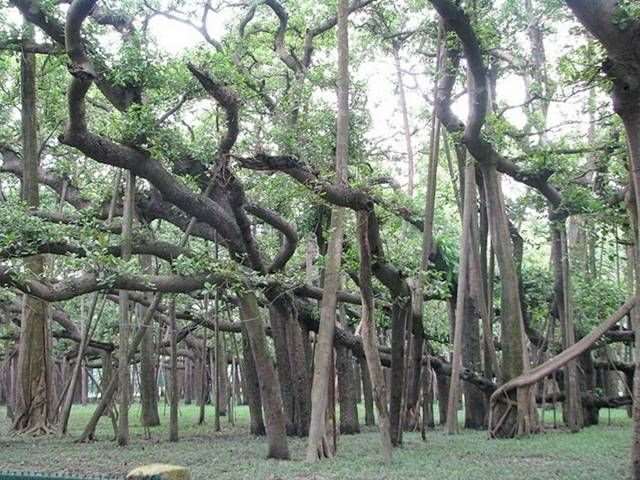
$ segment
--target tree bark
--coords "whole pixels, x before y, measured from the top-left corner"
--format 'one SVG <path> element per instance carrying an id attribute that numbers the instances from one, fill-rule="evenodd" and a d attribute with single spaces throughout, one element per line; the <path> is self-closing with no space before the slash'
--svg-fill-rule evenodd
<path id="1" fill-rule="evenodd" d="M 50 348 L 50 334 L 47 316 L 48 304 L 36 298 L 25 294 L 23 298 L 23 305 L 18 349 L 15 406 L 13 428 L 18 433 L 41 434 L 50 433 L 53 419 L 52 360 Z M 23 169 L 21 198 L 30 208 L 37 208 L 39 204 L 39 189 L 38 178 L 39 156 L 36 87 L 36 59 L 34 54 L 23 51 L 21 55 L 20 67 L 21 109 L 23 159 L 24 165 Z M 30 276 L 37 278 L 44 272 L 44 256 L 36 255 L 25 259 L 25 267 Z M 33 37 L 33 28 L 28 25 L 25 29 L 27 38 Z"/>
<path id="2" fill-rule="evenodd" d="M 365 358 L 361 357 L 358 359 L 360 366 L 362 385 L 362 389 L 365 412 L 365 425 L 370 426 L 374 426 L 375 422 L 374 405 L 373 394 L 370 376 Z"/>
<path id="3" fill-rule="evenodd" d="M 119 365 L 118 372 L 119 410 L 117 444 L 125 447 L 129 442 L 129 422 L 130 384 L 129 359 L 130 318 L 129 306 L 129 293 L 125 290 L 119 290 L 119 311 L 120 315 L 119 336 L 119 349 L 118 353 Z M 123 202 L 122 237 L 121 258 L 127 262 L 131 257 L 131 252 L 133 217 L 133 212 L 135 197 L 135 177 L 127 170 L 125 191 Z"/>
<path id="4" fill-rule="evenodd" d="M 503 361 L 502 374 L 504 382 L 514 378 L 529 369 L 529 362 L 525 339 L 524 326 L 520 301 L 519 283 L 514 258 L 513 246 L 509 231 L 501 186 L 495 164 L 482 162 L 481 167 L 487 199 L 487 204 L 491 235 L 500 271 L 502 299 L 501 316 L 502 337 L 501 337 Z M 494 409 L 490 413 L 490 434 L 495 437 L 525 436 L 537 430 L 537 414 L 535 408 L 535 402 L 528 386 L 518 390 L 516 397 L 511 399 L 517 404 L 515 409 L 510 407 L 511 403 L 497 402 L 492 405 Z"/>
<path id="5" fill-rule="evenodd" d="M 178 381 L 177 348 L 177 333 L 175 303 L 175 295 L 170 301 L 169 311 L 170 347 L 170 378 L 171 384 L 169 437 L 169 442 L 177 442 L 179 438 L 178 423 L 178 408 L 180 396 Z"/>
<path id="6" fill-rule="evenodd" d="M 246 391 L 246 397 L 249 409 L 250 417 L 250 432 L 254 435 L 260 436 L 265 435 L 265 427 L 263 418 L 261 397 L 260 392 L 260 386 L 258 381 L 254 358 L 250 346 L 248 336 L 246 332 L 246 327 L 243 326 L 242 330 L 243 350 L 243 356 Z"/>
<path id="7" fill-rule="evenodd" d="M 394 42 L 392 53 L 393 53 L 394 63 L 398 84 L 398 92 L 403 125 L 403 129 L 407 158 L 408 176 L 407 193 L 409 197 L 413 197 L 414 193 L 414 185 L 415 169 L 414 156 L 411 138 L 411 130 L 409 122 L 409 117 L 407 104 L 401 63 L 400 58 L 400 47 Z"/>
<path id="8" fill-rule="evenodd" d="M 446 425 L 446 432 L 450 434 L 459 433 L 458 416 L 458 403 L 461 391 L 460 371 L 462 366 L 463 332 L 465 328 L 464 323 L 467 309 L 474 307 L 467 305 L 471 303 L 470 288 L 469 284 L 472 229 L 473 216 L 477 209 L 476 193 L 475 166 L 472 159 L 468 159 L 464 174 L 465 175 L 463 209 L 462 234 L 460 245 L 458 286 L 456 302 L 453 353 L 451 364 L 452 370 L 448 403 Z"/>
<path id="9" fill-rule="evenodd" d="M 323 457 L 329 457 L 334 454 L 327 442 L 325 415 L 328 404 L 329 372 L 331 371 L 331 363 L 336 316 L 337 292 L 339 286 L 345 212 L 341 206 L 332 210 L 330 236 L 327 254 L 324 281 L 324 291 L 321 303 L 321 311 L 320 326 L 316 340 L 314 363 L 314 371 L 311 398 L 311 416 L 306 457 L 307 462 L 314 462 Z M 338 184 L 347 184 L 347 169 L 349 134 L 349 89 L 348 0 L 339 0 L 337 16 L 338 64 L 338 100 L 335 170 Z"/>
<path id="10" fill-rule="evenodd" d="M 238 295 L 241 319 L 245 325 L 255 365 L 266 422 L 265 426 L 268 444 L 267 458 L 286 459 L 290 458 L 286 432 L 286 419 L 284 414 L 279 382 L 270 356 L 268 352 L 265 332 L 256 297 L 253 293 L 245 292 Z"/>
<path id="11" fill-rule="evenodd" d="M 381 437 L 384 461 L 390 464 L 392 456 L 392 449 L 391 430 L 387 399 L 386 384 L 378 350 L 374 310 L 373 294 L 371 280 L 371 251 L 369 243 L 368 224 L 368 212 L 358 212 L 358 226 L 360 249 L 360 270 L 359 275 L 362 300 L 362 311 L 360 328 L 362 343 L 372 387 L 372 394 L 378 413 L 378 421 Z"/>
<path id="12" fill-rule="evenodd" d="M 160 425 L 158 406 L 158 396 L 155 353 L 154 328 L 147 328 L 141 343 L 140 352 L 140 391 L 141 413 L 141 422 L 143 426 L 148 427 L 156 426 Z M 150 271 L 151 267 L 151 256 L 142 255 L 140 258 L 140 263 L 145 271 Z M 143 306 L 138 304 L 137 309 L 139 319 L 143 318 L 145 309 Z M 187 371 L 185 362 L 185 369 L 184 373 L 186 385 L 186 375 Z"/>
<path id="13" fill-rule="evenodd" d="M 360 430 L 355 392 L 355 377 L 352 354 L 350 350 L 343 346 L 338 346 L 336 349 L 336 362 L 338 381 L 338 396 L 340 408 L 339 428 L 341 434 L 352 434 L 359 433 Z"/>

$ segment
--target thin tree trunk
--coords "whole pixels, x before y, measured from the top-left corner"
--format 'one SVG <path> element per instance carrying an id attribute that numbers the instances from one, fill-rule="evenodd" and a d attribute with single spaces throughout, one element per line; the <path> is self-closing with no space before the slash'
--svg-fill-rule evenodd
<path id="1" fill-rule="evenodd" d="M 92 324 L 99 295 L 95 292 L 88 316 L 83 322 L 80 342 L 78 346 L 78 351 L 72 373 L 66 391 L 63 392 L 64 401 L 62 407 L 61 414 L 58 426 L 58 433 L 61 435 L 66 435 L 68 423 L 73 402 L 74 393 L 78 377 L 82 369 L 82 363 L 87 345 L 91 337 L 92 329 Z M 104 309 L 104 300 L 102 306 Z"/>
<path id="2" fill-rule="evenodd" d="M 120 290 L 119 295 L 120 322 L 119 329 L 119 364 L 118 373 L 119 407 L 117 443 L 121 446 L 126 446 L 129 442 L 129 421 L 128 414 L 130 398 L 129 348 L 130 327 L 129 296 L 127 290 Z M 121 256 L 123 261 L 128 261 L 131 257 L 132 228 L 133 220 L 133 212 L 135 197 L 135 178 L 131 172 L 127 171 L 125 191 L 123 202 L 122 239 Z"/>
<path id="3" fill-rule="evenodd" d="M 623 119 L 627 136 L 631 177 L 631 181 L 633 188 L 635 208 L 635 215 L 632 215 L 632 223 L 635 228 L 635 245 L 633 258 L 635 293 L 637 298 L 640 294 L 640 229 L 638 225 L 640 217 L 637 213 L 640 209 L 640 106 L 637 98 L 627 98 L 624 93 L 616 91 L 618 98 L 614 95 L 614 102 L 616 106 L 616 110 Z M 635 336 L 633 352 L 634 371 L 633 382 L 633 404 L 632 408 L 633 424 L 632 457 L 632 480 L 640 480 L 640 308 L 636 304 L 631 313 L 631 321 Z"/>
<path id="4" fill-rule="evenodd" d="M 201 352 L 195 352 L 200 354 L 201 362 L 203 367 L 202 368 L 200 379 L 201 383 L 201 389 L 199 393 L 200 400 L 199 405 L 199 410 L 198 425 L 203 425 L 205 422 L 206 400 L 207 400 L 208 382 L 207 368 L 208 360 L 208 329 L 205 329 L 203 337 L 203 342 Z M 205 311 L 208 319 L 209 317 L 210 319 L 209 310 L 208 294 L 205 292 Z M 186 356 L 183 363 L 186 367 Z M 215 325 L 217 328 L 217 318 L 215 321 Z M 186 387 L 186 380 L 185 382 L 185 389 Z"/>
<path id="5" fill-rule="evenodd" d="M 371 253 L 368 235 L 368 212 L 358 212 L 358 225 L 360 248 L 360 285 L 362 301 L 362 309 L 360 329 L 369 377 L 371 382 L 373 397 L 378 413 L 378 422 L 381 436 L 383 459 L 390 464 L 392 456 L 392 449 L 391 430 L 387 399 L 386 384 L 378 350 L 374 310 L 373 294 L 371 280 Z"/>
<path id="6" fill-rule="evenodd" d="M 326 440 L 326 429 L 325 414 L 328 404 L 329 375 L 331 364 L 336 317 L 337 292 L 340 279 L 344 221 L 345 210 L 340 207 L 333 209 L 331 217 L 331 226 L 324 280 L 324 291 L 321 304 L 320 324 L 316 342 L 311 400 L 311 417 L 308 443 L 306 451 L 306 461 L 314 462 L 323 457 L 328 457 L 333 455 Z M 347 168 L 349 133 L 349 76 L 348 55 L 349 51 L 348 40 L 348 0 L 339 0 L 337 17 L 338 63 L 338 103 L 335 165 L 337 183 L 347 184 Z"/>
<path id="7" fill-rule="evenodd" d="M 416 332 L 423 333 L 423 308 L 424 304 L 423 289 L 423 277 L 429 267 L 429 260 L 433 247 L 433 229 L 435 210 L 435 202 L 437 182 L 437 171 L 440 149 L 440 137 L 441 125 L 434 108 L 431 117 L 431 126 L 426 190 L 421 252 L 420 273 L 413 282 L 414 288 L 411 315 L 418 327 Z M 406 403 L 406 409 L 404 423 L 411 428 L 413 421 L 409 416 L 417 417 L 417 407 L 422 376 L 421 372 L 423 367 L 430 372 L 431 368 L 429 359 L 426 366 L 422 367 L 423 338 L 415 338 L 414 343 L 415 349 L 413 353 L 414 362 L 412 366 L 414 378 L 413 387 L 409 389 L 409 393 Z M 442 67 L 442 27 L 438 31 L 435 81 L 433 86 L 434 98 L 436 93 L 439 74 Z"/>
<path id="8" fill-rule="evenodd" d="M 175 296 L 171 299 L 169 308 L 170 350 L 170 370 L 171 386 L 170 409 L 169 442 L 177 442 L 179 438 L 178 425 L 178 410 L 179 398 L 178 377 L 177 354 L 177 331 L 176 320 L 175 301 Z"/>
<path id="9" fill-rule="evenodd" d="M 562 282 L 562 288 L 563 316 L 562 321 L 564 345 L 564 349 L 570 348 L 575 342 L 575 331 L 572 312 L 570 282 L 569 255 L 566 236 L 566 227 L 564 221 L 561 225 L 556 224 L 557 234 L 559 238 L 560 256 L 561 263 L 560 267 Z M 567 422 L 569 427 L 572 432 L 576 432 L 580 430 L 583 423 L 581 401 L 578 381 L 577 364 L 575 360 L 571 360 L 567 365 L 565 372 L 565 392 L 567 408 Z"/>
<path id="10" fill-rule="evenodd" d="M 460 244 L 458 284 L 455 317 L 453 353 L 451 375 L 446 424 L 446 433 L 453 434 L 459 432 L 458 417 L 458 403 L 461 390 L 460 372 L 462 367 L 463 334 L 465 315 L 465 303 L 470 300 L 469 291 L 469 280 L 472 228 L 472 222 L 477 208 L 475 182 L 475 167 L 473 160 L 469 158 L 465 169 L 465 182 L 463 206 L 462 238 Z"/>
<path id="11" fill-rule="evenodd" d="M 409 197 L 413 197 L 414 193 L 414 185 L 415 169 L 414 156 L 411 138 L 411 133 L 407 103 L 406 99 L 404 83 L 400 58 L 400 47 L 395 42 L 392 50 L 398 85 L 398 92 L 403 124 L 403 130 L 407 157 L 408 177 L 407 193 Z"/>

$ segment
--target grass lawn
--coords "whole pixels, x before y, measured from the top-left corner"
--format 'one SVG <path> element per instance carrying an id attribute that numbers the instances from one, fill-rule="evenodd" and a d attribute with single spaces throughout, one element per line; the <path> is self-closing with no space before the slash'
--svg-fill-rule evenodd
<path id="1" fill-rule="evenodd" d="M 528 439 L 489 441 L 485 432 L 468 432 L 455 436 L 445 435 L 440 429 L 429 433 L 425 443 L 417 433 L 405 434 L 403 447 L 394 451 L 393 463 L 389 466 L 382 465 L 378 434 L 374 428 L 357 435 L 339 437 L 337 458 L 312 465 L 303 462 L 305 441 L 301 439 L 291 439 L 290 444 L 293 460 L 288 462 L 265 460 L 265 439 L 248 435 L 248 411 L 243 406 L 237 409 L 237 426 L 231 426 L 226 418 L 222 418 L 222 432 L 213 432 L 213 409 L 207 406 L 207 423 L 203 426 L 195 426 L 198 410 L 195 406 L 181 406 L 180 415 L 181 440 L 177 443 L 167 442 L 168 409 L 160 408 L 162 426 L 152 429 L 151 439 L 146 439 L 139 421 L 139 411 L 137 405 L 131 408 L 131 444 L 124 449 L 113 442 L 109 418 L 103 419 L 98 428 L 98 441 L 90 444 L 77 444 L 73 442 L 84 426 L 94 406 L 74 407 L 70 423 L 70 437 L 61 439 L 53 437 L 43 438 L 11 436 L 4 408 L 0 408 L 0 470 L 41 471 L 63 473 L 121 476 L 140 464 L 156 462 L 180 464 L 190 467 L 195 480 L 267 479 L 272 480 L 338 479 L 359 480 L 389 479 L 478 480 L 506 479 L 529 480 L 613 479 L 622 480 L 629 478 L 629 452 L 631 425 L 623 410 L 612 411 L 610 425 L 606 409 L 601 412 L 601 426 L 588 428 L 577 434 L 549 430 L 545 433 Z M 547 411 L 547 424 L 552 421 Z"/>

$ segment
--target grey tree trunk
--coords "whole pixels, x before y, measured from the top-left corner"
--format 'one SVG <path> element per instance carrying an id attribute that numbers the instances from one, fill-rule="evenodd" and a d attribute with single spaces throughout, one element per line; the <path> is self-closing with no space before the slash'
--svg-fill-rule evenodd
<path id="1" fill-rule="evenodd" d="M 279 382 L 267 346 L 266 336 L 256 297 L 253 293 L 242 293 L 239 297 L 241 319 L 245 326 L 255 365 L 266 422 L 265 426 L 268 444 L 267 458 L 286 459 L 290 457 L 287 440 L 286 429 L 286 419 L 284 414 Z"/>
<path id="2" fill-rule="evenodd" d="M 48 306 L 45 302 L 25 294 L 23 298 L 23 302 L 16 372 L 15 397 L 15 406 L 13 428 L 16 432 L 22 432 L 32 434 L 50 434 L 53 417 L 52 360 L 50 348 L 50 332 L 47 317 Z M 38 177 L 39 155 L 36 86 L 36 59 L 34 54 L 22 51 L 20 67 L 21 75 L 21 100 L 22 144 L 23 170 L 21 194 L 22 198 L 28 206 L 36 209 L 39 205 L 39 190 Z M 25 259 L 25 267 L 29 275 L 38 278 L 44 271 L 44 256 L 37 255 Z M 33 37 L 33 28 L 27 25 L 25 37 Z"/>
<path id="3" fill-rule="evenodd" d="M 350 350 L 343 346 L 336 346 L 336 363 L 338 379 L 338 394 L 340 409 L 340 421 L 339 425 L 341 434 L 354 434 L 360 432 L 355 388 L 355 375 L 352 355 Z"/>
<path id="4" fill-rule="evenodd" d="M 129 354 L 130 321 L 129 302 L 129 295 L 127 291 L 119 290 L 119 310 L 120 316 L 118 357 L 119 361 L 118 376 L 119 408 L 117 441 L 120 446 L 126 446 L 129 442 L 129 419 L 130 387 Z M 123 200 L 122 238 L 121 257 L 126 262 L 131 258 L 132 242 L 133 212 L 135 197 L 135 177 L 127 170 L 125 192 Z"/>
<path id="5" fill-rule="evenodd" d="M 177 333 L 175 303 L 175 295 L 170 302 L 169 310 L 170 360 L 170 380 L 171 384 L 169 434 L 169 442 L 177 442 L 179 438 L 178 423 L 178 409 L 180 394 L 178 386 L 177 344 Z"/>
<path id="6" fill-rule="evenodd" d="M 342 252 L 344 217 L 344 209 L 339 207 L 333 210 L 331 217 L 331 226 L 328 250 L 326 256 L 326 264 L 324 280 L 324 292 L 321 304 L 320 324 L 316 342 L 311 399 L 311 416 L 306 457 L 307 462 L 314 462 L 323 457 L 331 457 L 334 453 L 326 438 L 327 433 L 325 414 L 328 404 L 329 374 L 331 370 L 331 361 L 333 350 L 333 341 L 336 319 L 336 296 L 340 280 L 340 271 Z M 338 100 L 336 147 L 336 182 L 347 184 L 347 169 L 349 134 L 349 91 L 348 0 L 339 0 L 337 16 L 338 64 Z"/>

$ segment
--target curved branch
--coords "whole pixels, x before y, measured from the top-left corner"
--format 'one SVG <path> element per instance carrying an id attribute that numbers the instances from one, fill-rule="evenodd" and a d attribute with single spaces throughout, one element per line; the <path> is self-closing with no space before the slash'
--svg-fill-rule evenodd
<path id="1" fill-rule="evenodd" d="M 295 252 L 299 240 L 295 228 L 274 211 L 268 209 L 255 204 L 247 204 L 243 207 L 247 212 L 259 218 L 280 232 L 284 235 L 284 241 L 279 252 L 267 268 L 267 273 L 273 273 L 282 269 Z"/>
<path id="2" fill-rule="evenodd" d="M 204 288 L 206 284 L 220 285 L 231 279 L 216 273 L 185 276 L 177 275 L 150 275 L 146 276 L 125 274 L 109 274 L 102 276 L 93 272 L 89 272 L 70 277 L 66 280 L 53 283 L 47 283 L 36 280 L 26 279 L 5 265 L 0 265 L 0 285 L 13 287 L 23 292 L 49 302 L 55 302 L 69 300 L 78 296 L 97 291 L 116 289 L 150 292 L 181 293 L 189 293 Z"/>
<path id="3" fill-rule="evenodd" d="M 492 404 L 499 401 L 499 397 L 514 389 L 529 386 L 541 380 L 560 368 L 586 351 L 601 337 L 607 333 L 612 327 L 628 314 L 637 302 L 638 298 L 632 297 L 614 313 L 597 327 L 588 335 L 542 364 L 511 380 L 501 386 L 492 394 L 491 399 Z"/>
<path id="4" fill-rule="evenodd" d="M 231 150 L 237 139 L 239 132 L 239 99 L 235 92 L 221 83 L 214 80 L 207 74 L 188 62 L 187 67 L 201 85 L 221 106 L 226 111 L 227 131 L 220 144 L 218 153 L 221 157 L 227 155 Z"/>

